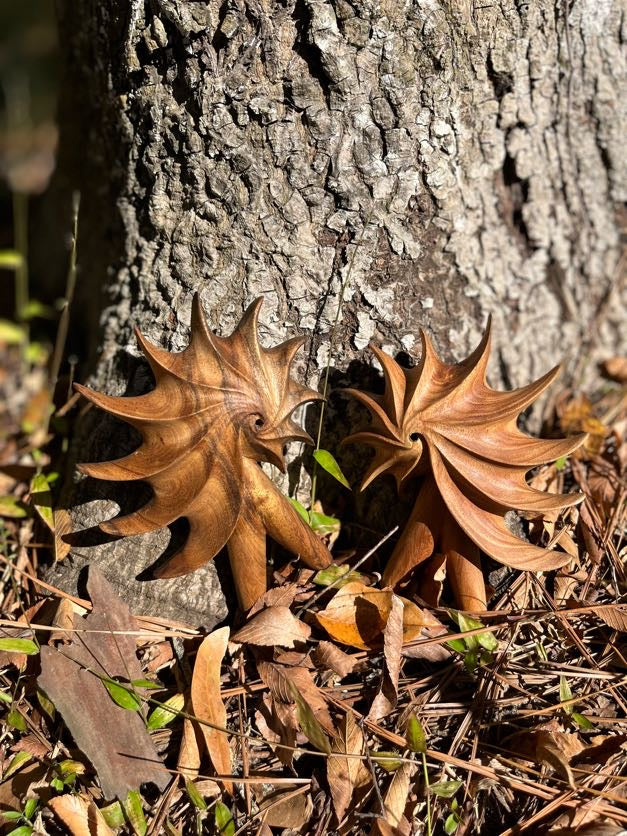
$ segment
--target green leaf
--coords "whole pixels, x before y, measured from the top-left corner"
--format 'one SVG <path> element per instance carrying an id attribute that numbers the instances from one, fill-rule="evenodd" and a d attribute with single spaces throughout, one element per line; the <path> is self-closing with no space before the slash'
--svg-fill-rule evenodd
<path id="1" fill-rule="evenodd" d="M 20 653 L 28 655 L 36 655 L 39 651 L 39 646 L 32 639 L 10 638 L 0 638 L 0 651 L 12 653 Z"/>
<path id="2" fill-rule="evenodd" d="M 115 801 L 105 807 L 100 808 L 100 812 L 108 826 L 113 829 L 120 828 L 125 824 L 125 818 L 123 808 L 119 801 Z"/>
<path id="3" fill-rule="evenodd" d="M 463 639 L 457 638 L 459 639 L 453 639 L 447 642 L 446 643 L 449 648 L 456 651 L 461 653 L 465 653 L 467 648 L 465 643 Z"/>
<path id="4" fill-rule="evenodd" d="M 183 708 L 185 700 L 183 693 L 178 693 L 166 700 L 163 704 L 156 707 L 149 716 L 146 725 L 149 730 L 156 730 L 164 727 L 175 719 Z"/>
<path id="5" fill-rule="evenodd" d="M 321 467 L 345 487 L 351 490 L 350 485 L 340 468 L 339 465 L 334 457 L 329 451 L 322 449 L 316 449 L 313 454 L 314 458 Z"/>
<path id="6" fill-rule="evenodd" d="M 235 824 L 233 820 L 232 815 L 228 807 L 223 802 L 217 802 L 214 812 L 216 827 L 221 836 L 234 836 L 235 832 Z"/>
<path id="7" fill-rule="evenodd" d="M 0 269 L 7 269 L 16 270 L 20 268 L 24 262 L 21 254 L 14 250 L 6 249 L 4 250 L 0 250 Z"/>
<path id="8" fill-rule="evenodd" d="M 137 836 L 145 836 L 147 830 L 147 826 L 142 807 L 142 798 L 138 791 L 133 790 L 128 793 L 124 806 L 124 810 L 127 818 Z"/>
<path id="9" fill-rule="evenodd" d="M 192 803 L 198 810 L 205 811 L 207 808 L 207 804 L 192 780 L 186 780 L 185 785 L 186 791 Z"/>
<path id="10" fill-rule="evenodd" d="M 430 792 L 441 798 L 452 798 L 462 785 L 462 781 L 456 780 L 450 780 L 448 781 L 443 781 L 432 784 L 429 787 Z"/>
<path id="11" fill-rule="evenodd" d="M 288 496 L 289 501 L 302 519 L 309 525 L 310 521 L 308 512 L 302 504 L 297 500 Z"/>
<path id="12" fill-rule="evenodd" d="M 406 729 L 406 739 L 411 750 L 418 753 L 425 753 L 427 749 L 426 740 L 426 734 L 422 725 L 416 715 L 412 713 L 409 717 Z"/>
<path id="13" fill-rule="evenodd" d="M 559 472 L 559 471 L 563 470 L 566 465 L 568 460 L 568 456 L 563 456 L 559 458 L 558 458 L 555 463 L 556 470 Z"/>
<path id="14" fill-rule="evenodd" d="M 8 703 L 10 704 L 13 700 L 12 696 L 8 693 L 4 691 L 0 691 L 0 702 Z"/>
<path id="15" fill-rule="evenodd" d="M 460 817 L 456 813 L 452 812 L 446 819 L 444 825 L 444 829 L 445 833 L 449 836 L 455 832 L 457 828 L 461 821 Z"/>
<path id="16" fill-rule="evenodd" d="M 26 331 L 22 326 L 7 320 L 0 320 L 0 342 L 10 345 L 20 345 L 26 341 Z"/>
<path id="17" fill-rule="evenodd" d="M 573 696 L 570 686 L 565 676 L 561 675 L 560 678 L 560 685 L 559 694 L 561 703 L 571 700 Z M 573 705 L 565 705 L 567 706 L 562 706 L 563 710 L 568 714 L 573 714 Z"/>
<path id="18" fill-rule="evenodd" d="M 574 721 L 584 730 L 590 730 L 595 728 L 594 723 L 587 717 L 575 711 L 572 711 L 571 716 Z"/>
<path id="19" fill-rule="evenodd" d="M 51 700 L 47 696 L 41 689 L 37 689 L 37 697 L 39 704 L 42 709 L 48 716 L 51 720 L 55 720 L 56 711 L 55 707 Z"/>
<path id="20" fill-rule="evenodd" d="M 105 687 L 116 704 L 125 709 L 131 711 L 138 711 L 141 707 L 141 701 L 137 695 L 127 687 L 111 680 L 102 680 Z"/>
<path id="21" fill-rule="evenodd" d="M 164 687 L 161 684 L 151 680 L 145 679 L 139 679 L 137 680 L 132 680 L 130 684 L 135 688 L 141 688 L 153 690 L 160 690 Z"/>
<path id="22" fill-rule="evenodd" d="M 16 709 L 12 709 L 8 714 L 6 718 L 8 725 L 15 729 L 19 731 L 26 731 L 27 727 L 26 721 L 22 714 Z"/>
<path id="23" fill-rule="evenodd" d="M 63 792 L 65 789 L 65 785 L 63 780 L 59 778 L 55 777 L 50 782 L 51 786 L 58 792 Z"/>
<path id="24" fill-rule="evenodd" d="M 339 519 L 324 514 L 319 512 L 312 511 L 310 514 L 310 526 L 317 534 L 326 534 L 333 533 L 340 530 L 341 523 Z"/>
<path id="25" fill-rule="evenodd" d="M 297 716 L 299 724 L 306 737 L 316 748 L 329 754 L 331 753 L 331 745 L 328 737 L 322 726 L 315 716 L 311 708 L 294 684 L 290 682 L 290 689 L 297 706 Z"/>
<path id="26" fill-rule="evenodd" d="M 10 831 L 6 836 L 31 836 L 34 829 L 32 825 L 23 825 Z"/>
<path id="27" fill-rule="evenodd" d="M 318 585 L 326 587 L 332 585 L 337 588 L 340 588 L 348 583 L 363 580 L 364 576 L 360 573 L 356 571 L 352 571 L 350 566 L 347 564 L 340 565 L 332 564 L 328 568 L 318 571 L 312 580 Z"/>
<path id="28" fill-rule="evenodd" d="M 395 751 L 383 751 L 385 750 L 374 751 L 370 750 L 369 754 L 371 759 L 386 771 L 389 772 L 393 772 L 400 768 L 402 764 L 401 755 Z"/>
<path id="29" fill-rule="evenodd" d="M 8 517 L 15 519 L 24 518 L 30 515 L 29 509 L 19 500 L 12 496 L 9 495 L 5 496 L 0 496 L 0 516 Z"/>
<path id="30" fill-rule="evenodd" d="M 498 649 L 498 641 L 491 631 L 464 638 L 469 648 L 473 648 L 478 644 L 485 649 L 489 651 L 494 651 Z M 455 619 L 459 626 L 461 631 L 464 632 L 481 628 L 485 626 L 480 620 L 468 616 L 461 612 L 457 612 Z"/>
<path id="31" fill-rule="evenodd" d="M 31 480 L 30 489 L 31 500 L 40 516 L 43 521 L 50 530 L 54 533 L 54 516 L 52 506 L 52 495 L 48 481 L 46 477 L 43 473 L 36 473 Z"/>
<path id="32" fill-rule="evenodd" d="M 3 817 L 9 821 L 16 821 L 22 817 L 22 813 L 19 811 L 2 811 L 0 813 Z"/>
<path id="33" fill-rule="evenodd" d="M 3 775 L 2 781 L 4 781 L 9 777 L 14 774 L 33 758 L 30 753 L 24 751 L 20 751 L 13 757 Z"/>
<path id="34" fill-rule="evenodd" d="M 465 667 L 470 674 L 476 669 L 478 660 L 478 648 L 473 648 L 475 649 L 468 650 L 464 656 L 463 662 Z"/>
<path id="35" fill-rule="evenodd" d="M 66 778 L 70 776 L 75 776 L 86 772 L 85 766 L 82 762 L 71 759 L 65 759 L 60 761 L 57 767 L 61 777 Z"/>
<path id="36" fill-rule="evenodd" d="M 26 801 L 23 814 L 26 819 L 30 820 L 34 814 L 37 808 L 39 802 L 39 798 L 35 797 Z"/>

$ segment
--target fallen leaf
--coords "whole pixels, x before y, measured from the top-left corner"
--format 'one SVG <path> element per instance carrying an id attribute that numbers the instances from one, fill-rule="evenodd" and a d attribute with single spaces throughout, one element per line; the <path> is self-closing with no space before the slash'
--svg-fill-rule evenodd
<path id="1" fill-rule="evenodd" d="M 183 729 L 177 764 L 177 769 L 183 776 L 189 780 L 194 780 L 199 773 L 201 761 L 200 747 L 202 737 L 199 730 L 199 725 L 188 718 L 184 718 Z M 186 710 L 191 714 L 191 706 L 186 706 Z"/>
<path id="2" fill-rule="evenodd" d="M 131 680 L 142 680 L 142 671 L 137 659 L 135 637 L 124 632 L 137 630 L 137 625 L 128 608 L 115 593 L 112 587 L 93 564 L 89 569 L 87 588 L 93 607 L 92 612 L 82 619 L 82 624 L 87 632 L 74 636 L 72 642 L 60 650 L 47 646 L 41 648 L 41 673 L 37 682 L 60 712 L 78 747 L 93 764 L 99 776 L 104 797 L 125 799 L 129 791 L 151 781 L 163 791 L 170 780 L 140 714 L 120 707 L 109 697 L 101 676 Z"/>
<path id="3" fill-rule="evenodd" d="M 401 666 L 403 638 L 403 615 L 404 605 L 402 600 L 397 596 L 393 594 L 391 608 L 384 632 L 384 667 L 380 687 L 368 714 L 369 719 L 377 720 L 389 714 L 396 705 L 398 697 L 398 680 Z"/>
<path id="4" fill-rule="evenodd" d="M 54 558 L 55 562 L 61 562 L 71 551 L 71 545 L 64 539 L 64 535 L 71 533 L 73 529 L 71 518 L 69 513 L 66 509 L 60 508 L 54 508 Z"/>
<path id="5" fill-rule="evenodd" d="M 342 822 L 351 802 L 355 789 L 367 785 L 371 780 L 371 773 L 365 763 L 357 757 L 345 757 L 334 756 L 327 758 L 327 778 L 338 825 Z M 337 734 L 332 740 L 332 753 L 355 755 L 364 755 L 364 739 L 363 734 L 353 716 L 349 711 L 342 720 Z"/>
<path id="6" fill-rule="evenodd" d="M 561 773 L 572 789 L 576 789 L 573 773 L 570 764 L 570 760 L 585 750 L 586 746 L 582 742 L 578 734 L 558 730 L 557 725 L 553 722 L 536 729 L 515 734 L 509 739 L 509 747 L 513 749 L 518 756 L 528 759 L 537 763 L 542 763 Z"/>
<path id="7" fill-rule="evenodd" d="M 295 685 L 291 682 L 291 689 L 297 708 L 297 714 L 299 725 L 309 742 L 319 750 L 327 753 L 331 753 L 331 747 L 329 739 L 326 733 L 311 707 Z"/>
<path id="8" fill-rule="evenodd" d="M 402 642 L 410 642 L 424 634 L 424 631 L 433 629 L 445 632 L 445 629 L 436 618 L 407 599 L 397 596 L 389 588 L 381 590 L 366 586 L 360 582 L 351 582 L 338 591 L 325 609 L 315 615 L 321 625 L 332 638 L 344 644 L 366 650 L 380 647 L 384 631 L 392 608 L 393 596 L 403 603 Z"/>
<path id="9" fill-rule="evenodd" d="M 593 608 L 593 612 L 609 626 L 613 629 L 622 632 L 627 632 L 627 611 L 623 606 L 611 604 L 609 605 L 600 605 Z"/>
<path id="10" fill-rule="evenodd" d="M 311 632 L 309 626 L 298 620 L 286 606 L 273 606 L 261 611 L 246 623 L 231 639 L 236 642 L 264 646 L 279 646 L 289 648 L 293 648 L 296 642 L 302 643 L 307 641 Z"/>
<path id="11" fill-rule="evenodd" d="M 313 652 L 312 657 L 317 667 L 324 669 L 330 669 L 342 678 L 353 672 L 357 667 L 363 665 L 362 661 L 345 652 L 329 641 L 320 641 Z"/>
<path id="12" fill-rule="evenodd" d="M 207 725 L 200 725 L 200 731 L 213 766 L 218 775 L 230 775 L 232 771 L 228 734 L 226 730 L 227 724 L 226 708 L 221 696 L 220 680 L 221 666 L 226 650 L 229 638 L 229 627 L 224 627 L 215 631 L 204 639 L 198 650 L 194 667 L 191 686 L 191 700 L 194 717 L 199 720 L 206 721 L 219 728 L 213 728 Z M 228 793 L 233 794 L 233 783 L 225 780 L 224 787 Z"/>
<path id="13" fill-rule="evenodd" d="M 326 608 L 315 615 L 320 624 L 332 638 L 344 644 L 367 650 L 379 644 L 392 606 L 392 593 L 390 589 L 382 590 L 366 587 L 362 582 L 352 582 L 338 590 Z"/>
<path id="14" fill-rule="evenodd" d="M 293 687 L 294 685 L 300 694 L 310 706 L 317 720 L 329 734 L 335 734 L 335 728 L 325 699 L 320 690 L 316 685 L 310 671 L 302 667 L 286 667 L 272 663 L 260 661 L 257 665 L 258 674 L 262 680 L 268 687 L 274 699 L 286 704 L 295 702 Z"/>
<path id="15" fill-rule="evenodd" d="M 61 642 L 70 643 L 73 639 L 74 635 L 73 630 L 74 626 L 75 604 L 68 598 L 60 598 L 57 609 L 52 622 L 52 626 L 56 629 L 51 634 L 49 639 L 50 643 Z"/>
<path id="16" fill-rule="evenodd" d="M 404 812 L 407 805 L 411 779 L 416 768 L 414 764 L 404 762 L 400 768 L 394 773 L 384 798 L 384 802 L 385 820 L 392 826 L 404 832 L 403 822 L 407 821 L 404 816 Z"/>
<path id="17" fill-rule="evenodd" d="M 313 810 L 313 805 L 310 793 L 304 793 L 300 790 L 292 791 L 283 791 L 274 792 L 264 797 L 259 806 L 260 820 L 267 826 L 287 829 L 300 832 L 304 825 L 309 819 Z"/>
<path id="18" fill-rule="evenodd" d="M 114 832 L 107 824 L 94 802 L 75 795 L 66 794 L 51 799 L 48 803 L 55 815 L 68 830 L 71 836 L 113 836 Z"/>

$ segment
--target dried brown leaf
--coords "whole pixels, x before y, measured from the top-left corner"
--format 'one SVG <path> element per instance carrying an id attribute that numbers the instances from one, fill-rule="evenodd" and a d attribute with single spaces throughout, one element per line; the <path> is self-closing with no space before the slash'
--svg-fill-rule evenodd
<path id="1" fill-rule="evenodd" d="M 268 828 L 273 827 L 282 828 L 300 832 L 304 825 L 309 819 L 313 810 L 313 805 L 310 793 L 304 793 L 300 791 L 287 791 L 283 790 L 266 795 L 260 805 L 260 819 Z"/>
<path id="2" fill-rule="evenodd" d="M 232 641 L 262 646 L 278 646 L 292 648 L 298 643 L 307 642 L 312 629 L 294 616 L 287 606 L 275 606 L 266 609 L 255 615 L 239 630 L 233 635 Z"/>
<path id="3" fill-rule="evenodd" d="M 345 652 L 329 641 L 320 641 L 313 652 L 312 657 L 316 665 L 323 669 L 330 669 L 342 678 L 352 673 L 355 669 L 364 663 L 353 656 Z"/>
<path id="4" fill-rule="evenodd" d="M 194 780 L 199 773 L 201 761 L 201 746 L 202 736 L 199 730 L 199 725 L 186 717 L 184 718 L 183 729 L 177 764 L 177 770 L 189 780 Z M 191 704 L 185 707 L 188 713 L 192 712 Z"/>
<path id="5" fill-rule="evenodd" d="M 302 667 L 285 667 L 272 663 L 259 661 L 257 665 L 258 674 L 262 680 L 268 687 L 274 699 L 286 704 L 294 703 L 292 687 L 294 685 L 312 709 L 316 718 L 330 735 L 335 733 L 335 728 L 326 702 L 320 690 L 316 685 L 310 671 Z"/>
<path id="6" fill-rule="evenodd" d="M 371 780 L 371 772 L 363 761 L 356 757 L 344 757 L 332 756 L 327 759 L 327 778 L 336 816 L 339 824 L 342 822 L 351 802 L 355 788 L 367 785 Z M 332 739 L 332 753 L 355 755 L 364 755 L 364 737 L 352 714 L 348 711 L 340 724 L 337 735 Z"/>
<path id="7" fill-rule="evenodd" d="M 402 658 L 403 632 L 403 601 L 397 596 L 393 594 L 391 608 L 384 632 L 384 668 L 380 687 L 368 714 L 369 719 L 377 720 L 389 714 L 396 705 L 398 697 L 398 682 Z"/>
<path id="8" fill-rule="evenodd" d="M 406 826 L 407 820 L 404 815 L 407 804 L 411 780 L 416 768 L 414 764 L 404 762 L 394 773 L 384 798 L 384 804 L 385 820 L 393 827 L 398 829 L 402 832 L 406 832 Z"/>
<path id="9" fill-rule="evenodd" d="M 600 605 L 593 608 L 593 612 L 609 626 L 613 629 L 622 632 L 627 632 L 627 610 L 624 605 L 608 604 L 610 605 Z"/>
<path id="10" fill-rule="evenodd" d="M 114 831 L 108 826 L 101 813 L 92 800 L 87 800 L 80 796 L 67 794 L 50 799 L 48 805 L 57 817 L 72 836 L 113 836 Z"/>
<path id="11" fill-rule="evenodd" d="M 231 756 L 227 729 L 227 718 L 226 709 L 221 696 L 221 667 L 229 639 L 229 627 L 224 627 L 215 631 L 204 639 L 198 650 L 194 667 L 191 686 L 191 701 L 194 717 L 211 725 L 200 724 L 200 731 L 213 766 L 218 775 L 228 775 L 232 774 Z M 233 783 L 225 780 L 224 787 L 227 792 L 233 794 Z"/>
<path id="12" fill-rule="evenodd" d="M 95 566 L 90 565 L 87 586 L 93 609 L 82 621 L 87 632 L 74 636 L 72 642 L 58 650 L 46 645 L 41 650 L 41 672 L 38 682 L 63 717 L 78 747 L 92 762 L 98 774 L 105 798 L 125 798 L 130 790 L 136 790 L 143 782 L 152 782 L 163 790 L 171 780 L 139 713 L 123 709 L 112 701 L 99 675 L 128 681 L 143 679 L 142 669 L 137 659 L 135 637 L 124 632 L 137 630 L 137 625 L 128 608 Z"/>

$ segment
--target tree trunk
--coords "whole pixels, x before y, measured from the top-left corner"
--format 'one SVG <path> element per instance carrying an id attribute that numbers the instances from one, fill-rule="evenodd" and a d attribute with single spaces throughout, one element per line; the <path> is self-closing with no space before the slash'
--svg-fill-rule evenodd
<path id="1" fill-rule="evenodd" d="M 481 3 L 416 0 L 412 3 L 305 0 L 189 3 L 182 0 L 142 0 L 72 3 L 62 0 L 60 27 L 68 70 L 63 88 L 60 182 L 83 191 L 79 255 L 82 273 L 73 324 L 88 336 L 82 379 L 112 395 L 149 389 L 151 376 L 140 363 L 132 329 L 136 324 L 151 341 L 175 351 L 187 345 L 192 292 L 200 289 L 210 328 L 229 334 L 249 300 L 263 294 L 262 339 L 268 346 L 297 333 L 306 333 L 310 346 L 297 371 L 314 387 L 328 359 L 331 329 L 345 283 L 345 294 L 332 360 L 335 381 L 372 379 L 367 343 L 374 339 L 389 351 L 416 355 L 419 327 L 426 328 L 446 359 L 461 359 L 476 344 L 490 312 L 494 319 L 493 385 L 521 386 L 564 358 L 571 379 L 579 380 L 589 361 L 616 349 L 625 309 L 617 299 L 622 200 L 625 196 L 623 67 L 624 15 L 619 0 L 507 0 Z M 224 616 L 211 566 L 191 580 L 157 582 L 135 608 L 164 612 L 161 602 L 178 585 L 180 597 L 172 609 L 204 623 Z M 167 540 L 167 533 L 76 551 L 75 565 L 98 554 L 109 572 L 130 578 L 155 558 Z M 105 418 L 83 420 L 77 451 L 82 460 L 122 455 L 122 441 Z M 327 419 L 328 446 L 364 417 L 357 407 L 335 398 Z M 79 507 L 74 518 L 81 526 L 103 519 L 103 503 Z M 354 511 L 364 520 L 375 493 Z M 192 603 L 183 596 L 195 584 L 203 587 Z M 147 587 L 133 581 L 131 595 Z"/>

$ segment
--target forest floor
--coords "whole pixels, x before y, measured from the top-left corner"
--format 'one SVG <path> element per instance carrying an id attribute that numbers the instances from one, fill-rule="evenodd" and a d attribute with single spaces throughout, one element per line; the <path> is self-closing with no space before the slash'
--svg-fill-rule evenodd
<path id="1" fill-rule="evenodd" d="M 72 597 L 42 581 L 42 567 L 67 558 L 67 513 L 55 507 L 55 493 L 78 400 L 70 392 L 50 415 L 49 350 L 26 342 L 5 323 L 0 335 L 0 573 L 2 579 L 0 635 L 0 700 L 5 710 L 0 721 L 0 831 L 20 836 L 31 834 L 291 834 L 618 834 L 627 830 L 627 718 L 625 480 L 627 414 L 624 358 L 606 363 L 606 379 L 594 393 L 557 392 L 548 425 L 559 433 L 590 432 L 587 444 L 568 459 L 534 470 L 531 484 L 548 491 L 582 490 L 586 500 L 557 517 L 529 520 L 530 537 L 540 544 L 558 543 L 571 559 L 562 570 L 538 575 L 509 570 L 491 593 L 489 611 L 475 619 L 444 606 L 427 608 L 409 588 L 397 595 L 378 587 L 378 552 L 352 569 L 365 555 L 333 552 L 339 567 L 316 574 L 292 562 L 276 573 L 273 586 L 236 628 L 222 627 L 206 635 L 183 624 L 133 616 L 101 575 L 90 569 L 87 600 Z"/>

